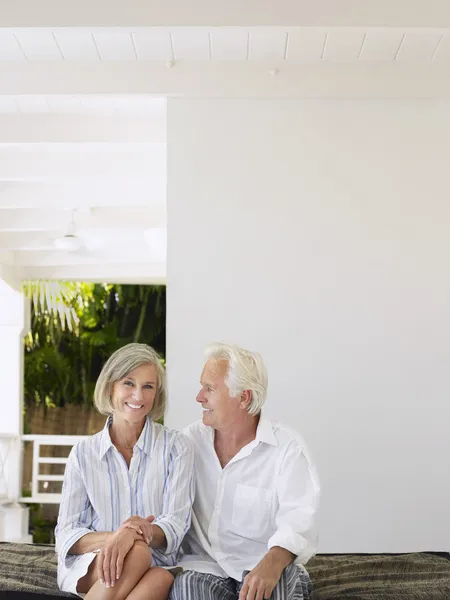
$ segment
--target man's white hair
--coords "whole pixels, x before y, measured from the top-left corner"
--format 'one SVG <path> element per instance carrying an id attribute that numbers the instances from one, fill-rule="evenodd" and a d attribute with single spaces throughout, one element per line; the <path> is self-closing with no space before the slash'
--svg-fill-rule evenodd
<path id="1" fill-rule="evenodd" d="M 225 381 L 230 391 L 230 396 L 235 397 L 247 390 L 251 390 L 251 401 L 248 408 L 248 412 L 253 415 L 259 414 L 266 399 L 268 382 L 267 372 L 262 357 L 257 353 L 251 352 L 236 345 L 231 345 L 220 343 L 214 343 L 206 348 L 205 353 L 206 360 L 225 360 L 229 363 Z"/>

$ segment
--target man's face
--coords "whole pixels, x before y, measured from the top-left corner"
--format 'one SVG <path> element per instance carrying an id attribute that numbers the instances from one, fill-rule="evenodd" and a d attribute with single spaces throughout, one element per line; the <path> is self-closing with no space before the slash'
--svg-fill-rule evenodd
<path id="1" fill-rule="evenodd" d="M 242 411 L 240 407 L 241 397 L 231 397 L 229 389 L 225 382 L 228 368 L 228 362 L 224 360 L 219 360 L 211 359 L 205 365 L 200 379 L 201 389 L 197 396 L 197 401 L 202 405 L 203 413 L 203 421 L 204 425 L 219 429 L 230 427 L 241 417 Z"/>

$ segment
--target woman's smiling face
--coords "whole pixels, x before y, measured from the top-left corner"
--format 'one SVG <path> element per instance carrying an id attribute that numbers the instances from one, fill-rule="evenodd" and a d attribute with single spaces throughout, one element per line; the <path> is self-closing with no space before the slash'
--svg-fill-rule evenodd
<path id="1" fill-rule="evenodd" d="M 111 397 L 114 408 L 114 415 L 115 419 L 122 419 L 131 423 L 137 423 L 141 422 L 151 410 L 153 406 L 157 391 L 158 382 L 157 377 L 157 371 L 155 365 L 146 363 L 129 372 L 125 377 L 113 384 Z"/>

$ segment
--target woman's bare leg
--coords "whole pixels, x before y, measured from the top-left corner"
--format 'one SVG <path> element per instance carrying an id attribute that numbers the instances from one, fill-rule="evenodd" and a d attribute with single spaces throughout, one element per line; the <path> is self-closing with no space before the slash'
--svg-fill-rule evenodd
<path id="1" fill-rule="evenodd" d="M 174 578 L 172 574 L 168 571 L 159 567 L 152 567 L 144 574 L 139 582 L 129 594 L 126 600 L 167 600 Z"/>
<path id="2" fill-rule="evenodd" d="M 124 560 L 123 570 L 119 580 L 116 581 L 113 587 L 107 587 L 98 581 L 97 568 L 97 556 L 91 564 L 87 574 L 78 581 L 77 587 L 77 591 L 81 593 L 86 593 L 86 600 L 124 600 L 134 588 L 151 565 L 151 555 L 147 545 L 143 542 L 136 542 Z"/>
<path id="3" fill-rule="evenodd" d="M 98 554 L 94 559 L 89 566 L 87 573 L 81 578 L 78 580 L 76 590 L 78 592 L 86 594 L 91 588 L 98 580 L 97 568 L 97 564 Z"/>

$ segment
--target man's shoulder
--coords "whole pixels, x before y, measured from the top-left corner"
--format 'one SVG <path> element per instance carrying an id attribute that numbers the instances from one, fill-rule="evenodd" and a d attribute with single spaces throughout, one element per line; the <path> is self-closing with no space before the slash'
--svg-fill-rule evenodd
<path id="1" fill-rule="evenodd" d="M 182 433 L 187 436 L 201 434 L 208 429 L 203 423 L 202 420 L 198 420 L 188 425 L 188 426 L 182 429 Z"/>
<path id="2" fill-rule="evenodd" d="M 272 427 L 272 430 L 279 447 L 284 448 L 288 446 L 293 447 L 297 447 L 301 449 L 306 449 L 306 443 L 303 437 L 297 430 L 278 421 L 273 420 L 269 420 Z"/>
<path id="3" fill-rule="evenodd" d="M 168 427 L 159 423 L 153 422 L 153 428 L 154 434 L 157 440 L 164 445 L 175 446 L 180 448 L 191 447 L 191 445 L 183 431 L 181 432 L 177 430 Z"/>
<path id="4" fill-rule="evenodd" d="M 204 436 L 208 435 L 209 428 L 203 424 L 202 419 L 194 422 L 182 429 L 182 433 L 189 439 L 195 441 L 204 438 Z"/>

